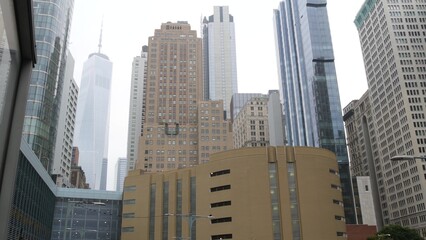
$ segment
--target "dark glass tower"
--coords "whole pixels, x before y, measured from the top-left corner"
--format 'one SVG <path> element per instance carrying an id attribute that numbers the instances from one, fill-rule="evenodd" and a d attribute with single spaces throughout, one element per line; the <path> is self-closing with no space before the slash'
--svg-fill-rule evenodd
<path id="1" fill-rule="evenodd" d="M 278 63 L 280 92 L 286 124 L 286 137 L 290 146 L 308 146 L 325 148 L 335 153 L 338 159 L 345 209 L 346 223 L 356 223 L 355 217 L 348 159 L 339 93 L 334 63 L 334 57 L 326 6 L 326 0 L 285 0 L 280 2 L 278 9 L 274 10 L 275 34 Z"/>
<path id="2" fill-rule="evenodd" d="M 74 0 L 42 1 L 34 0 L 33 4 L 34 8 L 34 21 L 37 56 L 37 63 L 34 67 L 29 89 L 23 131 L 23 137 L 31 147 L 46 169 L 50 172 L 52 165 L 57 128 L 57 124 L 66 62 L 66 52 L 69 38 L 70 28 L 73 11 Z"/>

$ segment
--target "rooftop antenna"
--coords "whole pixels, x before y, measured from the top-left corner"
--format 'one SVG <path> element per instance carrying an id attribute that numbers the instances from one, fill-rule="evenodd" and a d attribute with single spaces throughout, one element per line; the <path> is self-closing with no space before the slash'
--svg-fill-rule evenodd
<path id="1" fill-rule="evenodd" d="M 102 43 L 102 38 L 103 24 L 103 18 L 102 16 L 101 28 L 99 41 L 98 48 L 98 53 L 101 53 Z"/>

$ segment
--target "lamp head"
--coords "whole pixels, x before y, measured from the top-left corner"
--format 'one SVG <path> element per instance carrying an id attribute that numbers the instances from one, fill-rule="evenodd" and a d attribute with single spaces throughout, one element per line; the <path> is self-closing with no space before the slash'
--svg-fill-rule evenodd
<path id="1" fill-rule="evenodd" d="M 414 160 L 414 157 L 413 156 L 405 155 L 399 155 L 391 157 L 391 159 L 389 160 L 394 161 L 403 161 Z"/>

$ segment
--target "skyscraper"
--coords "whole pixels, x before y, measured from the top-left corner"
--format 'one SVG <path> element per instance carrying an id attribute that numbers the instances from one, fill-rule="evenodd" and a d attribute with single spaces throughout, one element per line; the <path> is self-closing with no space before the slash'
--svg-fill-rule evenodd
<path id="1" fill-rule="evenodd" d="M 142 46 L 141 56 L 134 57 L 132 67 L 130 98 L 128 130 L 127 151 L 127 162 L 128 160 L 127 169 L 131 170 L 135 169 L 135 164 L 137 160 L 139 143 L 139 139 L 142 134 L 143 125 L 145 117 L 145 105 L 143 100 L 145 95 L 144 92 L 146 81 L 146 66 L 147 62 L 148 46 Z"/>
<path id="2" fill-rule="evenodd" d="M 280 93 L 286 125 L 286 138 L 290 146 L 308 146 L 325 148 L 335 153 L 338 159 L 345 209 L 346 222 L 355 224 L 355 217 L 347 152 L 346 148 L 344 128 L 342 118 L 340 100 L 334 63 L 334 57 L 327 12 L 326 1 L 285 0 L 280 2 L 278 9 L 274 10 L 275 31 L 279 78 Z"/>
<path id="3" fill-rule="evenodd" d="M 116 163 L 115 169 L 116 171 L 116 191 L 122 192 L 123 190 L 123 188 L 124 180 L 127 175 L 127 168 L 128 170 L 127 164 L 128 162 L 126 158 L 119 158 L 117 162 Z"/>
<path id="4" fill-rule="evenodd" d="M 58 120 L 61 97 L 63 89 L 66 60 L 70 28 L 74 2 L 73 0 L 56 2 L 35 0 L 33 4 L 34 10 L 34 19 L 35 35 L 37 50 L 37 63 L 33 70 L 27 101 L 23 132 L 23 137 L 31 147 L 46 169 L 51 172 L 53 166 L 54 150 L 58 124 Z"/>
<path id="5" fill-rule="evenodd" d="M 390 159 L 396 155 L 424 156 L 426 152 L 426 123 L 425 119 L 426 75 L 426 14 L 425 10 L 426 4 L 425 0 L 409 1 L 399 1 L 371 0 L 364 2 L 355 19 L 355 24 L 358 30 L 364 61 L 369 92 L 353 105 L 352 110 L 346 111 L 347 127 L 355 127 L 351 134 L 359 138 L 357 149 L 355 144 L 350 145 L 351 156 L 361 154 L 358 160 L 367 171 L 376 187 L 373 196 L 381 210 L 377 218 L 380 225 L 396 224 L 409 227 L 417 230 L 426 238 L 426 202 L 424 194 L 426 187 L 426 167 L 424 161 L 405 161 L 395 162 Z"/>
<path id="6" fill-rule="evenodd" d="M 139 144 L 137 168 L 147 171 L 164 171 L 172 169 L 190 167 L 197 165 L 201 162 L 208 161 L 208 154 L 232 148 L 230 137 L 226 137 L 231 130 L 227 127 L 229 123 L 223 117 L 223 101 L 202 101 L 202 83 L 203 77 L 201 39 L 197 38 L 197 34 L 187 22 L 181 22 L 174 23 L 169 22 L 161 24 L 161 29 L 155 29 L 154 36 L 149 37 L 148 50 L 147 76 L 144 90 L 145 94 L 145 118 L 143 124 L 143 133 L 140 138 Z"/>
<path id="7" fill-rule="evenodd" d="M 173 23 L 169 22 L 161 24 L 161 29 L 156 29 L 153 37 L 149 37 L 146 91 L 146 114 L 143 132 L 139 145 L 138 167 L 150 171 L 173 169 L 177 168 L 178 164 L 189 166 L 198 164 L 197 126 L 198 122 L 197 109 L 198 102 L 202 99 L 202 59 L 201 40 L 187 22 L 181 22 Z M 167 144 L 170 151 L 164 149 Z"/>
<path id="8" fill-rule="evenodd" d="M 74 79 L 73 73 L 74 71 L 74 59 L 69 51 L 68 52 L 67 61 L 64 79 L 62 98 L 60 107 L 55 150 L 54 158 L 52 170 L 51 174 L 61 175 L 64 180 L 66 185 L 69 186 L 72 162 L 73 142 L 73 138 L 78 96 L 78 87 Z"/>
<path id="9" fill-rule="evenodd" d="M 203 92 L 205 100 L 224 100 L 223 106 L 226 112 L 228 118 L 230 118 L 230 103 L 233 94 L 238 92 L 237 83 L 236 47 L 235 42 L 235 29 L 233 16 L 229 12 L 229 6 L 215 6 L 213 15 L 204 18 L 202 26 L 203 30 L 203 46 L 204 68 L 204 87 Z"/>
<path id="10" fill-rule="evenodd" d="M 86 179 L 92 189 L 100 190 L 102 163 L 103 159 L 107 158 L 108 152 L 109 116 L 110 106 L 111 76 L 112 78 L 112 63 L 106 55 L 100 52 L 101 48 L 101 39 L 100 37 L 99 48 L 99 52 L 90 54 L 83 67 L 80 90 L 78 98 L 75 133 L 74 138 L 75 144 L 79 149 L 79 161 L 86 175 Z"/>

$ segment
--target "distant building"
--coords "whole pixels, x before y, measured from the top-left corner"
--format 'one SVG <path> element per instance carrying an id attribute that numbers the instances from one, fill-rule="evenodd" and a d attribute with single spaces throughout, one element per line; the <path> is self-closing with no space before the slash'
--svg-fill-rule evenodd
<path id="1" fill-rule="evenodd" d="M 269 134 L 269 138 L 270 146 L 285 146 L 287 142 L 285 138 L 285 118 L 282 111 L 282 106 L 280 102 L 280 98 L 279 91 L 275 90 L 270 90 L 268 93 L 268 105 L 267 103 L 268 111 L 268 118 Z"/>
<path id="2" fill-rule="evenodd" d="M 73 188 L 88 189 L 90 188 L 89 184 L 86 183 L 86 179 L 85 174 L 81 166 L 77 166 L 73 165 L 71 168 L 71 178 L 70 180 L 72 189 Z"/>
<path id="3" fill-rule="evenodd" d="M 73 147 L 72 152 L 72 165 L 78 166 L 79 164 L 79 151 L 78 147 Z"/>
<path id="4" fill-rule="evenodd" d="M 235 32 L 234 18 L 229 12 L 229 6 L 215 6 L 213 15 L 204 18 L 202 25 L 203 51 L 204 65 L 204 88 L 203 90 L 204 100 L 223 100 L 223 108 L 226 112 L 227 119 L 230 119 L 230 104 L 232 95 L 238 92 L 236 55 Z"/>
<path id="5" fill-rule="evenodd" d="M 51 174 L 54 174 L 61 177 L 63 181 L 62 185 L 57 182 L 57 186 L 70 187 L 70 180 L 72 161 L 73 142 L 74 134 L 74 126 L 76 114 L 78 93 L 78 87 L 74 79 L 73 73 L 74 71 L 74 60 L 70 52 L 67 52 L 67 62 L 65 70 L 63 89 L 58 123 L 55 151 L 53 165 Z"/>
<path id="6" fill-rule="evenodd" d="M 251 147 L 212 154 L 209 162 L 195 167 L 158 173 L 150 173 L 140 170 L 131 171 L 125 181 L 123 199 L 122 240 L 138 240 L 182 238 L 201 239 L 323 239 L 331 240 L 347 238 L 340 178 L 335 154 L 325 149 L 302 147 Z M 190 223 L 193 219 L 194 223 L 190 232 Z"/>
<path id="7" fill-rule="evenodd" d="M 106 190 L 107 186 L 107 182 L 108 168 L 108 158 L 103 158 L 102 161 L 102 165 L 100 181 L 101 181 L 100 184 L 99 190 Z"/>
<path id="8" fill-rule="evenodd" d="M 263 97 L 254 97 L 249 100 L 239 112 L 237 116 L 233 122 L 233 131 L 234 148 L 250 147 L 263 146 L 269 146 L 269 137 L 268 114 L 268 110 L 267 106 L 268 102 L 268 96 L 264 95 Z"/>
<path id="9" fill-rule="evenodd" d="M 284 146 L 285 144 L 284 117 L 282 113 L 282 107 L 279 98 L 279 92 L 276 90 L 270 90 L 268 95 L 258 94 L 234 94 L 232 101 L 233 103 L 244 104 L 243 106 L 233 105 L 236 107 L 238 113 L 233 119 L 233 134 L 234 148 L 265 146 Z M 247 96 L 252 96 L 251 98 L 247 98 Z"/>
<path id="10" fill-rule="evenodd" d="M 116 168 L 116 191 L 121 192 L 123 191 L 123 188 L 124 180 L 127 175 L 127 164 L 128 162 L 126 158 L 119 158 L 117 162 L 116 163 L 115 170 Z"/>
<path id="11" fill-rule="evenodd" d="M 356 221 L 349 166 L 349 160 L 347 152 L 344 125 L 342 119 L 340 99 L 334 60 L 333 46 L 330 31 L 326 2 L 312 2 L 297 0 L 286 0 L 280 2 L 278 8 L 274 10 L 273 15 L 274 22 L 280 94 L 286 126 L 286 139 L 289 146 L 308 146 L 328 149 L 336 154 L 339 165 L 339 171 L 342 184 L 342 189 L 345 206 L 345 214 L 347 223 L 355 223 Z"/>
<path id="12" fill-rule="evenodd" d="M 146 85 L 147 64 L 148 46 L 142 46 L 141 56 L 134 57 L 132 65 L 131 87 L 130 93 L 129 116 L 128 130 L 127 151 L 127 158 L 128 162 L 127 165 L 128 171 L 134 169 L 137 161 L 139 146 L 139 139 L 143 132 L 142 130 L 145 118 L 146 111 L 144 101 Z"/>
<path id="13" fill-rule="evenodd" d="M 86 179 L 92 189 L 101 189 L 101 181 L 103 159 L 107 157 L 108 151 L 108 144 L 110 105 L 111 82 L 112 74 L 112 63 L 106 55 L 100 52 L 101 48 L 101 39 L 98 52 L 90 54 L 83 66 L 83 70 L 77 108 L 76 121 L 74 140 L 74 146 L 79 147 L 79 161 L 86 175 Z"/>
<path id="14" fill-rule="evenodd" d="M 237 93 L 233 94 L 230 105 L 230 107 L 231 121 L 235 121 L 234 120 L 240 111 L 249 100 L 254 97 L 258 97 L 265 96 L 265 94 L 255 93 Z"/>

